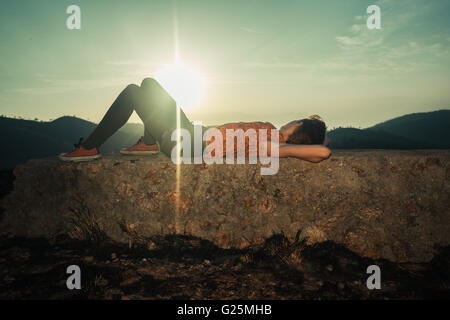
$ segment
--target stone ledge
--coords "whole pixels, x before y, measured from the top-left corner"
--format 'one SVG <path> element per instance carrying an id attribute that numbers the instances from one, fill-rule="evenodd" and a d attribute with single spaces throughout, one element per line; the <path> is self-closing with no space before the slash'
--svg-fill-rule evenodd
<path id="1" fill-rule="evenodd" d="M 329 160 L 316 164 L 294 159 L 281 159 L 279 173 L 273 176 L 260 176 L 260 165 L 180 165 L 180 192 L 176 188 L 176 166 L 165 156 L 140 157 L 106 156 L 97 161 L 77 164 L 63 163 L 53 158 L 33 160 L 15 169 L 16 178 L 13 191 L 0 203 L 5 210 L 0 223 L 0 232 L 17 236 L 55 238 L 62 234 L 81 239 L 99 240 L 106 238 L 121 242 L 145 241 L 149 238 L 171 234 L 187 234 L 209 240 L 223 248 L 258 245 L 275 233 L 282 233 L 294 239 L 298 232 L 311 243 L 329 240 L 341 243 L 361 255 L 373 258 L 383 258 L 398 262 L 423 262 L 431 260 L 436 247 L 450 245 L 450 151 L 394 151 L 378 150 L 374 151 L 336 151 Z"/>

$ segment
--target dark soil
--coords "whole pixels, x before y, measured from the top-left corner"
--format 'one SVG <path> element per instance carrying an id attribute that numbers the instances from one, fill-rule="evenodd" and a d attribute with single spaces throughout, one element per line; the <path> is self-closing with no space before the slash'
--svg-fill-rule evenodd
<path id="1" fill-rule="evenodd" d="M 361 257 L 340 245 L 329 241 L 308 247 L 303 241 L 290 242 L 282 235 L 276 235 L 266 241 L 263 247 L 242 250 L 222 249 L 207 241 L 191 237 L 175 236 L 149 239 L 147 246 L 127 246 L 107 241 L 99 243 L 82 242 L 69 239 L 59 239 L 53 243 L 40 239 L 0 238 L 0 299 L 449 299 L 450 279 L 448 272 L 450 268 L 450 247 L 437 249 L 435 258 L 428 263 L 394 263 L 384 260 L 374 260 Z M 69 290 L 65 284 L 69 275 L 66 271 L 69 265 L 78 265 L 81 269 L 81 290 Z M 381 290 L 369 290 L 365 284 L 369 275 L 366 271 L 369 265 L 378 265 L 381 270 Z M 0 199 L 12 189 L 13 176 L 12 171 L 0 173 Z"/>
<path id="2" fill-rule="evenodd" d="M 0 239 L 0 299 L 198 299 L 448 299 L 450 284 L 448 273 L 450 269 L 450 248 L 442 249 L 431 262 L 424 264 L 396 264 L 385 261 L 376 261 L 358 256 L 341 245 L 330 242 L 326 242 L 312 246 L 306 246 L 302 243 L 291 243 L 280 235 L 267 240 L 264 248 L 243 250 L 226 250 L 218 248 L 208 242 L 193 238 L 177 236 L 164 238 L 152 243 L 153 249 L 141 247 L 133 248 L 117 244 L 107 244 L 97 245 L 67 240 L 58 241 L 58 245 L 52 245 L 45 240 Z M 68 290 L 66 286 L 66 268 L 74 264 L 81 268 L 82 290 Z M 366 268 L 374 263 L 381 268 L 381 290 L 369 290 L 366 285 Z"/>

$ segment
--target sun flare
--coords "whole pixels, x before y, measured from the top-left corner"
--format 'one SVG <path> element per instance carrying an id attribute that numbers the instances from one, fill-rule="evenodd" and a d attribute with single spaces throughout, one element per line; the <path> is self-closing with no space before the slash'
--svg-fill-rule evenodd
<path id="1" fill-rule="evenodd" d="M 180 62 L 176 62 L 157 73 L 155 77 L 174 99 L 181 108 L 191 108 L 196 106 L 200 101 L 204 94 L 205 88 L 205 79 L 202 74 L 196 71 L 195 69 L 185 65 Z"/>

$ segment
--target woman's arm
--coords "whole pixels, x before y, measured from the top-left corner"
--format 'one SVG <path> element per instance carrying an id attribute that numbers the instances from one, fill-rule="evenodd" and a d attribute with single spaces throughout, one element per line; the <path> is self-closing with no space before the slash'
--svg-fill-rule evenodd
<path id="1" fill-rule="evenodd" d="M 325 146 L 321 145 L 307 145 L 285 144 L 280 144 L 279 149 L 279 157 L 293 157 L 312 162 L 316 163 L 329 158 L 331 154 L 331 150 Z"/>

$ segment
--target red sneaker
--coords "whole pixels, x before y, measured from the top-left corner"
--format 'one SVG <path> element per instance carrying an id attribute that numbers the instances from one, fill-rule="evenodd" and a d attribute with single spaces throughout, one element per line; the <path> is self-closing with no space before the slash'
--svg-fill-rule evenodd
<path id="1" fill-rule="evenodd" d="M 84 148 L 81 144 L 82 144 L 83 140 L 84 139 L 80 138 L 79 143 L 74 145 L 74 150 L 71 152 L 65 154 L 61 154 L 59 157 L 60 161 L 75 162 L 89 161 L 97 159 L 101 157 L 97 148 L 89 149 L 89 150 Z"/>
<path id="2" fill-rule="evenodd" d="M 143 142 L 141 138 L 134 146 L 124 149 L 121 150 L 120 153 L 126 155 L 150 155 L 159 153 L 159 148 L 157 144 L 147 145 Z"/>

